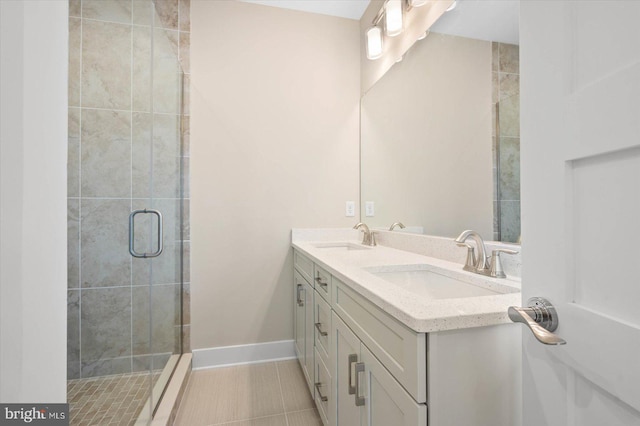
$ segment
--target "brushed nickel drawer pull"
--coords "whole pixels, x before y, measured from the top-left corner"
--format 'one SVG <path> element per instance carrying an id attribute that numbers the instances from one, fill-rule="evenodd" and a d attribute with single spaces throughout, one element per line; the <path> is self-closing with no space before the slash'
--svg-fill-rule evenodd
<path id="1" fill-rule="evenodd" d="M 353 396 L 356 392 L 356 388 L 352 383 L 352 365 L 358 361 L 358 357 L 357 354 L 350 354 L 348 357 L 348 376 L 349 374 L 348 383 L 348 394 Z"/>
<path id="2" fill-rule="evenodd" d="M 360 386 L 359 373 L 365 372 L 365 366 L 363 362 L 359 362 L 355 364 L 356 381 L 355 386 L 355 406 L 365 406 L 365 398 L 360 395 Z"/>
<path id="3" fill-rule="evenodd" d="M 317 382 L 316 384 L 315 382 L 315 388 L 317 392 L 320 397 L 321 401 L 324 402 L 328 401 L 328 397 L 322 395 L 320 388 L 322 386 L 321 382 Z"/>
<path id="4" fill-rule="evenodd" d="M 325 287 L 329 284 L 326 283 L 321 281 L 322 279 L 323 278 L 319 277 L 319 276 L 315 278 L 315 281 L 319 283 L 317 284 L 320 284 L 320 286 Z"/>
<path id="5" fill-rule="evenodd" d="M 329 334 L 326 332 L 322 331 L 320 327 L 321 327 L 321 323 L 319 322 L 317 323 L 315 323 L 315 327 L 321 336 L 326 336 Z"/>
<path id="6" fill-rule="evenodd" d="M 304 306 L 304 303 L 302 299 L 301 298 L 300 293 L 302 289 L 303 284 L 297 284 L 297 293 L 296 298 L 297 296 L 297 302 L 298 306 Z"/>

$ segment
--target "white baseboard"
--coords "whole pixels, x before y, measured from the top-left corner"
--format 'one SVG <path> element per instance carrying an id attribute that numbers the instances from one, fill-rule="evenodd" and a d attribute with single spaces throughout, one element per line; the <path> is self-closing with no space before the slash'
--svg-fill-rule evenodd
<path id="1" fill-rule="evenodd" d="M 198 349 L 193 349 L 193 370 L 213 368 L 236 365 L 266 362 L 279 360 L 292 359 L 296 357 L 293 340 L 286 340 L 263 343 L 232 346 L 212 348 Z"/>

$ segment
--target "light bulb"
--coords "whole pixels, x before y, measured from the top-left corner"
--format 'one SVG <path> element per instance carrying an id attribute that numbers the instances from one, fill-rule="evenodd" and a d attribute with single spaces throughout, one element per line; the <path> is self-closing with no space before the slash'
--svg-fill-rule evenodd
<path id="1" fill-rule="evenodd" d="M 366 33 L 366 50 L 367 58 L 371 60 L 377 59 L 382 56 L 383 45 L 382 28 L 375 26 L 368 29 Z"/>
<path id="2" fill-rule="evenodd" d="M 429 32 L 428 30 L 426 31 L 422 34 L 422 35 L 417 38 L 417 40 L 422 40 L 426 38 L 428 36 Z"/>
<path id="3" fill-rule="evenodd" d="M 385 28 L 387 36 L 395 36 L 400 34 L 403 30 L 403 0 L 388 0 L 385 6 Z"/>
<path id="4" fill-rule="evenodd" d="M 409 0 L 409 3 L 411 7 L 417 7 L 425 5 L 428 1 L 429 0 Z"/>
<path id="5" fill-rule="evenodd" d="M 457 1 L 454 1 L 446 10 L 446 12 L 449 12 L 455 9 L 457 5 Z"/>

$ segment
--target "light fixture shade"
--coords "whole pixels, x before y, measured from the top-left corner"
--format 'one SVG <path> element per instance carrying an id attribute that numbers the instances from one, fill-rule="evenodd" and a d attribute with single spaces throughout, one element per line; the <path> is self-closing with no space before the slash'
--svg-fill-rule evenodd
<path id="1" fill-rule="evenodd" d="M 409 0 L 409 5 L 410 3 L 411 7 L 417 7 L 425 5 L 428 1 L 429 0 Z"/>
<path id="2" fill-rule="evenodd" d="M 381 57 L 383 49 L 383 39 L 382 28 L 375 26 L 368 29 L 366 33 L 366 50 L 367 58 L 371 60 L 377 59 Z"/>
<path id="3" fill-rule="evenodd" d="M 395 36 L 400 34 L 403 30 L 403 0 L 388 0 L 385 6 L 385 28 L 387 36 Z"/>

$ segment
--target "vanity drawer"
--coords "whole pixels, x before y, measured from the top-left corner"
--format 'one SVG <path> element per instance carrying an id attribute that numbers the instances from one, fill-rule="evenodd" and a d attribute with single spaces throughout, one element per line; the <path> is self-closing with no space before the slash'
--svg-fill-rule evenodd
<path id="1" fill-rule="evenodd" d="M 331 298 L 332 277 L 330 273 L 318 266 L 314 264 L 314 287 L 318 292 L 326 301 L 330 302 Z"/>
<path id="2" fill-rule="evenodd" d="M 415 332 L 396 320 L 342 282 L 334 277 L 333 281 L 334 289 L 332 299 L 332 306 L 334 310 L 340 317 L 355 333 L 364 344 L 418 403 L 425 403 L 427 378 L 426 365 L 426 334 Z"/>
<path id="3" fill-rule="evenodd" d="M 298 251 L 294 249 L 294 267 L 309 283 L 313 285 L 313 272 L 314 264 L 310 259 L 303 255 Z"/>
<path id="4" fill-rule="evenodd" d="M 331 352 L 332 333 L 331 314 L 331 309 L 328 303 L 320 297 L 316 296 L 314 306 L 315 345 L 326 366 L 330 364 L 329 355 Z"/>
<path id="5" fill-rule="evenodd" d="M 332 392 L 331 376 L 327 367 L 321 356 L 319 354 L 316 347 L 315 367 L 314 399 L 324 426 L 329 426 L 329 420 L 330 406 L 332 406 L 331 398 L 333 397 Z"/>

